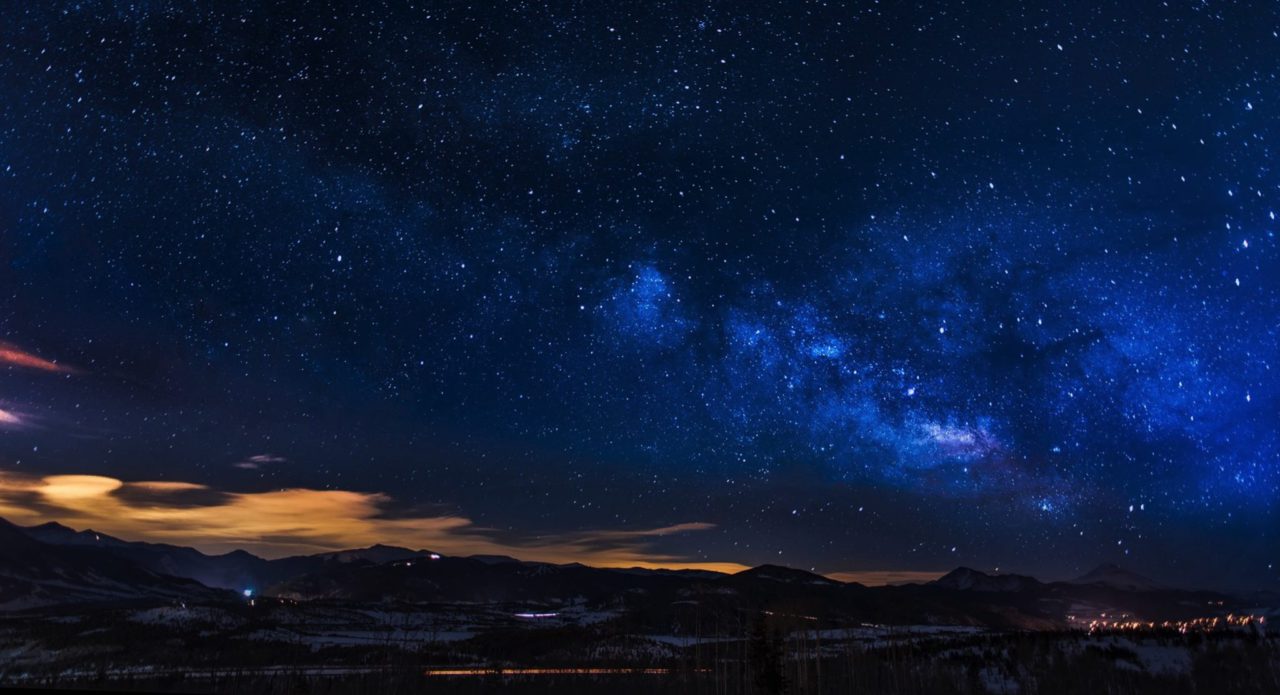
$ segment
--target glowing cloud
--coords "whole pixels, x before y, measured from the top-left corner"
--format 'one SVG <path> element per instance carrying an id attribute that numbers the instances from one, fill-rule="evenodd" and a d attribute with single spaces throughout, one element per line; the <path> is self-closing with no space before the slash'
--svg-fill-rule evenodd
<path id="1" fill-rule="evenodd" d="M 24 419 L 16 413 L 4 409 L 0 409 L 0 427 L 19 427 L 25 424 Z"/>
<path id="2" fill-rule="evenodd" d="M 73 368 L 47 360 L 8 343 L 0 342 L 0 364 L 5 364 L 51 372 L 62 373 L 76 373 Z"/>
<path id="3" fill-rule="evenodd" d="M 85 475 L 58 475 L 43 478 L 44 485 L 37 490 L 49 501 L 55 503 L 74 503 L 80 500 L 92 500 L 106 496 L 124 485 L 121 481 L 109 477 Z"/>
<path id="4" fill-rule="evenodd" d="M 636 567 L 738 571 L 746 568 L 738 563 L 702 562 L 655 550 L 654 545 L 660 537 L 712 529 L 714 524 L 692 522 L 651 529 L 612 529 L 505 539 L 459 515 L 390 517 L 385 511 L 392 499 L 381 493 L 296 488 L 259 492 L 228 492 L 185 481 L 124 481 L 111 477 L 87 475 L 58 475 L 39 477 L 0 472 L 0 515 L 18 523 L 40 523 L 54 518 L 69 525 L 133 539 L 191 545 L 210 553 L 242 549 L 268 557 L 328 551 L 387 542 L 454 555 L 501 554 L 532 560 L 560 563 L 576 562 L 605 567 Z"/>

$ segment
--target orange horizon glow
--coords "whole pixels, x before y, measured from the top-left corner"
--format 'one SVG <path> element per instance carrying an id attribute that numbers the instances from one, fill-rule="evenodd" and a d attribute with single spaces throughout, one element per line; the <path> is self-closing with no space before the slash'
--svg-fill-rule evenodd
<path id="1" fill-rule="evenodd" d="M 750 569 L 749 565 L 729 561 L 701 560 L 661 551 L 654 546 L 663 537 L 716 529 L 715 523 L 689 522 L 647 529 L 599 529 L 503 539 L 494 529 L 482 527 L 462 515 L 389 517 L 384 511 L 393 499 L 382 493 L 294 488 L 257 492 L 229 492 L 186 481 L 126 481 L 108 476 L 75 474 L 38 476 L 0 471 L 0 517 L 25 526 L 55 521 L 79 530 L 92 530 L 129 540 L 187 545 L 213 555 L 241 549 L 269 559 L 363 547 L 385 543 L 457 556 L 506 555 L 525 560 L 559 564 L 578 563 L 596 567 L 715 571 L 730 574 Z M 903 570 L 868 570 L 825 573 L 829 578 L 868 586 L 929 581 L 944 573 Z"/>
<path id="2" fill-rule="evenodd" d="M 654 550 L 654 541 L 664 536 L 710 530 L 716 525 L 697 521 L 650 529 L 604 529 L 503 540 L 494 530 L 478 526 L 470 519 L 457 515 L 390 517 L 384 511 L 392 498 L 382 493 L 292 488 L 261 492 L 228 492 L 185 481 L 124 481 L 113 477 L 93 475 L 52 475 L 40 477 L 0 472 L 0 516 L 25 526 L 54 520 L 77 529 L 90 529 L 125 539 L 188 545 L 212 554 L 243 550 L 268 558 L 333 551 L 386 543 L 454 555 L 511 555 L 527 560 L 562 564 L 578 562 L 599 567 L 669 569 L 699 569 L 733 573 L 749 568 L 739 563 L 696 560 Z M 202 500 L 195 503 L 181 496 L 198 492 Z"/>

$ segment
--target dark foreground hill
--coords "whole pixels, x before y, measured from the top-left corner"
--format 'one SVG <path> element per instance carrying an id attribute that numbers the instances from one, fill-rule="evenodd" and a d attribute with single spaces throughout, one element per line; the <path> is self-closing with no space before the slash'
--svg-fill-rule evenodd
<path id="1" fill-rule="evenodd" d="M 56 545 L 42 542 L 28 535 L 26 530 L 0 518 L 0 610 L 18 610 L 60 604 L 140 599 L 211 600 L 220 598 L 225 593 L 210 589 L 195 581 L 153 571 L 106 548 Z"/>

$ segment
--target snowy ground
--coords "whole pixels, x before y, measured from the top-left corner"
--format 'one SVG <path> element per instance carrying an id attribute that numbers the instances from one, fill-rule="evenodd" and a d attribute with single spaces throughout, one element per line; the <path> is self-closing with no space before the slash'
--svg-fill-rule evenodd
<path id="1" fill-rule="evenodd" d="M 350 605 L 257 598 L 253 603 L 137 605 L 79 613 L 69 611 L 0 616 L 0 682 L 42 684 L 52 679 L 166 677 L 214 678 L 229 674 L 301 673 L 328 679 L 382 672 L 366 666 L 379 663 L 384 670 L 426 664 L 482 674 L 489 668 L 539 667 L 600 669 L 705 667 L 716 661 L 712 673 L 740 673 L 737 663 L 755 653 L 753 617 L 735 623 L 735 633 L 715 634 L 703 623 L 671 623 L 669 632 L 624 613 L 576 603 L 549 605 L 512 604 Z M 795 673 L 820 659 L 827 675 L 856 659 L 864 671 L 868 664 L 910 662 L 910 667 L 943 672 L 951 668 L 984 693 L 1033 693 L 1035 661 L 1085 663 L 1125 677 L 1189 682 L 1219 650 L 1247 650 L 1261 643 L 1280 656 L 1280 637 L 1238 633 L 1205 635 L 1067 632 L 1049 633 L 1005 633 L 968 626 L 857 624 L 804 630 L 804 622 L 782 620 L 770 629 L 784 661 Z M 1036 650 L 1027 651 L 1026 642 L 1039 640 Z"/>

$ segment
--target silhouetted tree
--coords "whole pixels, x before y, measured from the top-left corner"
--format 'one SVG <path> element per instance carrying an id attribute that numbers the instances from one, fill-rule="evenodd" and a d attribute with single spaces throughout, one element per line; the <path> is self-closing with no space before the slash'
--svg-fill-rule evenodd
<path id="1" fill-rule="evenodd" d="M 755 619 L 749 644 L 749 660 L 755 685 L 759 692 L 771 695 L 779 695 L 786 692 L 787 685 L 783 667 L 784 656 L 782 639 L 776 629 L 769 629 L 764 612 L 759 612 Z"/>

